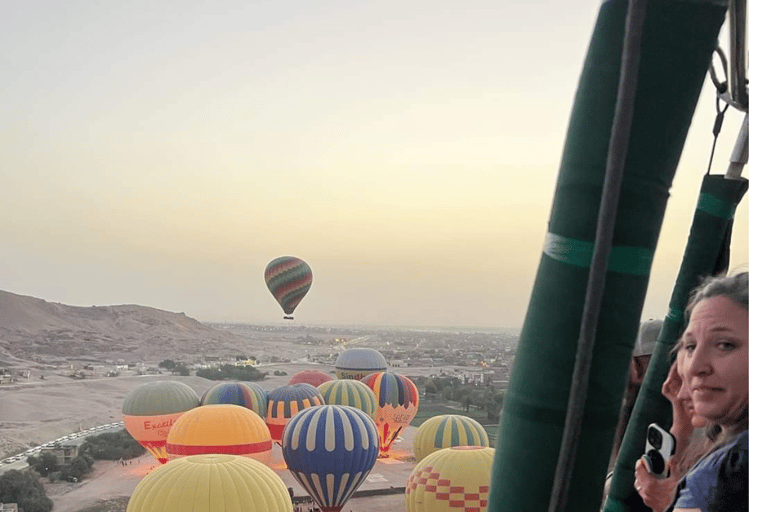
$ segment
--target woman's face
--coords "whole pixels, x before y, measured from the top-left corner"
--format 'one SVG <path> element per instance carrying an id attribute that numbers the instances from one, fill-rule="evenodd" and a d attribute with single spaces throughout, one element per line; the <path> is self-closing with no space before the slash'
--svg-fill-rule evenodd
<path id="1" fill-rule="evenodd" d="M 749 322 L 748 311 L 727 297 L 719 296 L 701 301 L 692 311 L 688 326 L 683 335 L 683 343 L 678 363 L 678 369 L 682 377 L 684 385 L 691 394 L 696 415 L 725 427 L 737 424 L 748 406 L 749 398 L 748 374 L 749 336 Z"/>

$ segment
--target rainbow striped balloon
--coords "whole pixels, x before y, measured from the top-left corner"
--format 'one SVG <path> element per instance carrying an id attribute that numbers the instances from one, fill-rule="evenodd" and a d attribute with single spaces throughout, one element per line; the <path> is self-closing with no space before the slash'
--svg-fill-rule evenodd
<path id="1" fill-rule="evenodd" d="M 267 414 L 265 419 L 273 440 L 280 444 L 285 424 L 301 410 L 315 406 L 324 405 L 324 399 L 316 387 L 302 383 L 293 385 L 283 386 L 271 390 L 268 394 Z"/>
<path id="2" fill-rule="evenodd" d="M 242 406 L 255 412 L 261 417 L 264 418 L 266 414 L 267 400 L 267 394 L 258 384 L 242 382 L 223 382 L 215 385 L 208 389 L 202 396 L 200 400 L 200 405 L 225 404 L 230 404 Z"/>
<path id="3" fill-rule="evenodd" d="M 376 397 L 373 392 L 368 386 L 361 382 L 356 380 L 345 379 L 326 382 L 317 387 L 323 397 L 326 404 L 351 406 L 364 412 L 375 420 L 376 414 L 378 407 Z"/>
<path id="4" fill-rule="evenodd" d="M 283 457 L 288 468 L 296 479 L 320 506 L 324 512 L 339 512 L 352 494 L 362 483 L 375 464 L 378 454 L 378 441 L 375 423 L 368 415 L 353 407 L 334 405 L 325 405 L 303 410 L 288 422 L 283 435 L 282 444 Z"/>
<path id="5" fill-rule="evenodd" d="M 474 419 L 460 415 L 441 415 L 430 418 L 419 427 L 413 441 L 413 449 L 417 462 L 421 460 L 428 455 L 440 449 L 455 446 L 476 446 L 489 447 L 490 443 L 487 433 L 482 425 Z"/>
<path id="6" fill-rule="evenodd" d="M 286 315 L 292 314 L 295 309 L 310 289 L 313 277 L 312 272 L 308 264 L 299 258 L 288 256 L 273 259 L 265 268 L 265 280 L 268 288 L 283 310 Z"/>
<path id="7" fill-rule="evenodd" d="M 384 453 L 388 452 L 401 430 L 409 425 L 418 410 L 419 398 L 419 393 L 414 383 L 406 377 L 387 372 L 379 372 L 364 377 L 362 382 L 371 388 L 376 396 L 379 407 L 376 416 L 376 424 L 379 432 L 380 450 Z"/>

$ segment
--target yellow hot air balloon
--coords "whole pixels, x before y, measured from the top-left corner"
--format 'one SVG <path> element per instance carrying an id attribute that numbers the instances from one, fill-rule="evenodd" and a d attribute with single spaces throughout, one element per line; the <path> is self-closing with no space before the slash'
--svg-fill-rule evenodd
<path id="1" fill-rule="evenodd" d="M 378 408 L 376 396 L 370 388 L 365 384 L 359 381 L 350 379 L 343 379 L 326 382 L 318 386 L 318 390 L 323 397 L 325 404 L 336 405 L 345 405 L 354 407 L 364 412 L 371 417 L 375 421 Z"/>
<path id="2" fill-rule="evenodd" d="M 219 453 L 245 456 L 266 464 L 270 464 L 272 444 L 270 432 L 264 420 L 251 410 L 234 404 L 213 404 L 201 406 L 186 412 L 176 420 L 168 435 L 166 449 L 170 460 L 191 455 Z"/>
<path id="3" fill-rule="evenodd" d="M 481 446 L 486 447 L 490 445 L 487 433 L 482 425 L 474 419 L 460 415 L 440 415 L 428 419 L 419 427 L 413 440 L 413 450 L 417 461 L 438 450 L 453 446 Z"/>
<path id="4" fill-rule="evenodd" d="M 293 508 L 290 495 L 286 485 L 275 472 L 263 464 L 243 456 L 213 454 L 189 456 L 174 460 L 156 469 L 141 480 L 130 497 L 126 512 L 190 512 L 253 511 L 292 512 Z"/>
<path id="5" fill-rule="evenodd" d="M 487 512 L 487 507 L 493 458 L 495 452 L 494 448 L 474 446 L 457 446 L 439 450 L 425 457 L 413 470 L 406 485 L 405 495 L 407 512 L 454 512 L 458 510 L 471 510 L 479 512 Z"/>
<path id="6" fill-rule="evenodd" d="M 183 383 L 175 381 L 158 381 L 140 385 L 129 393 L 124 400 L 122 411 L 124 425 L 129 434 L 144 447 L 161 463 L 167 462 L 166 439 L 172 425 L 183 413 L 199 405 L 199 396 L 191 387 Z"/>

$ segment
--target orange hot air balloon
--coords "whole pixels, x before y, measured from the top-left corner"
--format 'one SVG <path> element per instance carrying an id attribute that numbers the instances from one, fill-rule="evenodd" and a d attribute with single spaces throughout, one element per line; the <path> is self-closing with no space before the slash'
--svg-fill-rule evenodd
<path id="1" fill-rule="evenodd" d="M 189 386 L 180 382 L 172 381 L 159 381 L 144 384 L 131 391 L 124 400 L 122 411 L 125 428 L 133 438 L 143 446 L 162 464 L 167 463 L 166 440 L 169 432 L 173 424 L 182 414 L 199 405 L 199 398 L 196 392 Z"/>
<path id="2" fill-rule="evenodd" d="M 271 459 L 272 442 L 269 430 L 264 420 L 253 411 L 242 406 L 230 404 L 212 404 L 201 406 L 186 412 L 176 420 L 168 435 L 166 449 L 170 460 L 190 455 L 209 454 L 222 454 L 239 455 L 251 458 L 268 465 Z"/>
<path id="3" fill-rule="evenodd" d="M 294 384 L 305 383 L 317 387 L 326 382 L 334 380 L 332 376 L 319 370 L 305 370 L 299 372 L 292 376 L 288 383 L 289 384 Z"/>

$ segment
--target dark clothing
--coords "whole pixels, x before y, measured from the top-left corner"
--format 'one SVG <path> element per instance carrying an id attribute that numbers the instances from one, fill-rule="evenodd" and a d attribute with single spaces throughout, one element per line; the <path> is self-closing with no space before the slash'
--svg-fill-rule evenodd
<path id="1" fill-rule="evenodd" d="M 678 486 L 678 495 L 671 509 L 678 508 L 697 508 L 705 512 L 748 512 L 748 431 L 745 431 L 698 462 L 686 475 Z"/>

